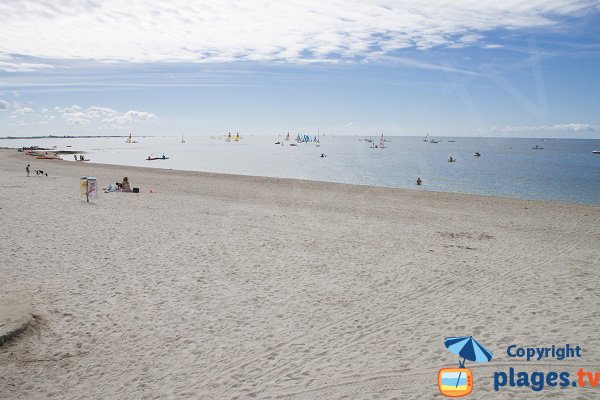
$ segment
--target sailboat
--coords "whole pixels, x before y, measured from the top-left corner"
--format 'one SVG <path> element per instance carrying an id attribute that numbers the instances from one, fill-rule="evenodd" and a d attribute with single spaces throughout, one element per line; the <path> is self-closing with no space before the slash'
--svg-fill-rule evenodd
<path id="1" fill-rule="evenodd" d="M 424 140 L 422 141 L 427 142 L 428 142 L 428 138 L 429 134 L 427 132 L 427 134 Z"/>
<path id="2" fill-rule="evenodd" d="M 127 137 L 126 143 L 136 143 L 138 142 L 132 139 L 132 135 L 130 132 L 128 139 Z"/>
<path id="3" fill-rule="evenodd" d="M 317 138 L 315 142 L 316 142 L 316 147 L 320 147 L 320 130 L 318 130 L 318 134 Z"/>
<path id="4" fill-rule="evenodd" d="M 184 137 L 182 132 L 181 141 L 181 143 L 185 143 Z"/>
<path id="5" fill-rule="evenodd" d="M 385 141 L 383 133 L 381 135 L 379 144 L 377 146 L 374 142 L 373 144 L 373 140 L 370 140 L 371 145 L 370 148 L 382 148 L 380 149 L 386 148 L 385 143 Z"/>
<path id="6" fill-rule="evenodd" d="M 380 142 L 378 147 L 381 148 L 386 148 L 385 143 L 385 141 L 383 133 L 382 133 L 380 138 Z"/>

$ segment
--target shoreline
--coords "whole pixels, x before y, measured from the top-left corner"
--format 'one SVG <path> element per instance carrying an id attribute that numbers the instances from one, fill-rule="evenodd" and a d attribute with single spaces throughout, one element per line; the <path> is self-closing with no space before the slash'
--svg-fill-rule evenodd
<path id="1" fill-rule="evenodd" d="M 152 171 L 156 173 L 164 172 L 168 174 L 176 174 L 209 178 L 215 179 L 222 178 L 260 180 L 262 179 L 268 182 L 278 181 L 290 183 L 298 183 L 303 182 L 309 185 L 340 185 L 358 188 L 366 188 L 390 190 L 403 192 L 404 191 L 420 193 L 422 192 L 435 193 L 442 195 L 461 196 L 472 196 L 477 197 L 511 201 L 554 203 L 568 205 L 588 206 L 600 208 L 600 204 L 576 202 L 570 202 L 561 200 L 547 199 L 531 199 L 516 197 L 480 194 L 476 193 L 445 191 L 430 189 L 424 187 L 418 188 L 409 188 L 363 184 L 349 183 L 345 183 L 294 178 L 273 177 L 269 176 L 253 175 L 233 174 L 218 172 L 183 170 L 149 167 L 131 166 L 118 164 L 90 163 L 82 164 L 82 166 L 98 166 L 98 168 L 111 168 L 117 170 L 129 169 L 133 171 Z M 42 161 L 50 165 L 58 163 L 64 163 L 71 164 L 71 161 L 63 160 L 36 160 L 36 162 Z M 32 158 L 15 150 L 14 154 L 25 163 Z M 0 148 L 0 153 L 6 152 L 7 156 L 11 155 L 13 149 L 5 148 Z"/>

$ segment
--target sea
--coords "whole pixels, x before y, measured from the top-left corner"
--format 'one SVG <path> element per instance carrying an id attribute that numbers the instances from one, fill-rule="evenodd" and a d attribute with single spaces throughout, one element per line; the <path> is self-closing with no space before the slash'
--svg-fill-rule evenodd
<path id="1" fill-rule="evenodd" d="M 376 136 L 368 137 L 321 135 L 319 147 L 315 142 L 298 143 L 293 139 L 287 142 L 285 136 L 247 136 L 238 141 L 227 142 L 224 136 L 186 136 L 184 144 L 181 137 L 168 136 L 134 137 L 135 143 L 128 143 L 124 137 L 17 139 L 0 139 L 0 147 L 16 148 L 34 146 L 82 152 L 93 163 L 113 164 L 181 170 L 287 178 L 400 188 L 476 194 L 540 200 L 555 200 L 573 203 L 600 204 L 600 154 L 593 154 L 592 150 L 600 150 L 600 140 L 576 139 L 540 139 L 461 137 L 437 137 L 438 143 L 425 142 L 423 137 L 386 137 L 383 149 L 379 146 L 380 138 Z M 148 156 L 160 157 L 164 154 L 169 159 L 147 160 Z M 61 155 L 64 160 L 75 162 L 72 155 Z M 422 180 L 422 186 L 416 187 L 417 177 Z M 456 162 L 448 162 L 449 157 L 455 158 Z"/>

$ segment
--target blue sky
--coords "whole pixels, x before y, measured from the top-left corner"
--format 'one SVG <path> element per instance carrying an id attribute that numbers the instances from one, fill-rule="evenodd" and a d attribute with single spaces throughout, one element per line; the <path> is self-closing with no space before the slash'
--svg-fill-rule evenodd
<path id="1" fill-rule="evenodd" d="M 138 135 L 221 134 L 234 130 L 244 134 L 271 135 L 289 132 L 328 132 L 337 134 L 440 135 L 599 138 L 600 1 L 537 0 L 528 2 L 483 0 L 476 2 L 354 0 L 306 1 L 205 1 L 192 5 L 180 0 L 159 6 L 149 0 L 135 0 L 127 3 L 86 0 L 58 0 L 53 2 L 10 0 L 0 4 L 0 25 L 4 28 L 0 44 L 0 136 L 59 135 L 113 135 L 133 133 Z"/>

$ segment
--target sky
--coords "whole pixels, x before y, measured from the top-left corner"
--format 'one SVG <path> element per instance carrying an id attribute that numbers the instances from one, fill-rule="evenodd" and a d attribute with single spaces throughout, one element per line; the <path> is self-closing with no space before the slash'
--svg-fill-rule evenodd
<path id="1" fill-rule="evenodd" d="M 356 0 L 218 0 L 157 2 L 150 0 L 111 1 L 89 0 L 3 0 L 0 4 L 0 136 L 67 135 L 214 135 L 232 132 L 261 135 L 326 132 L 341 135 L 408 135 L 600 138 L 600 0 L 532 0 L 528 1 Z"/>

